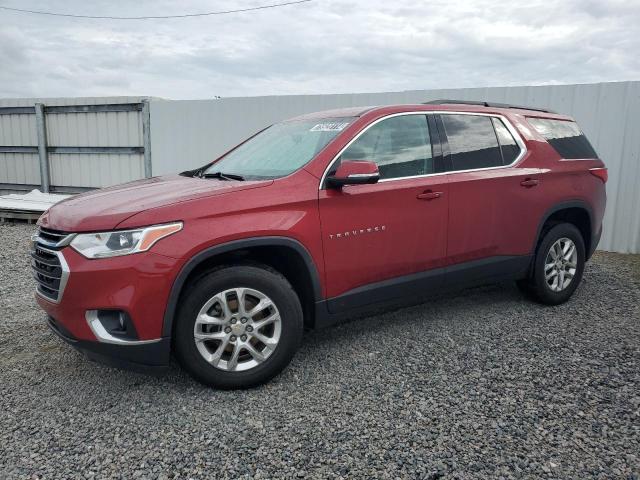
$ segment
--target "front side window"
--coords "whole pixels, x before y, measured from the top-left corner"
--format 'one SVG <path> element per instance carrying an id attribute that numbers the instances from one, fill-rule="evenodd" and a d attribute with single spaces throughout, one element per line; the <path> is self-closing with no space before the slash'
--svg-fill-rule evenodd
<path id="1" fill-rule="evenodd" d="M 266 179 L 283 177 L 297 170 L 306 164 L 313 158 L 334 138 L 353 121 L 354 117 L 343 117 L 281 122 L 274 125 L 256 135 L 212 165 L 205 171 L 203 175 L 213 175 L 217 173 L 223 173 L 227 175 L 239 176 L 245 179 Z"/>
<path id="2" fill-rule="evenodd" d="M 499 166 L 503 164 L 502 156 L 495 131 L 493 126 L 491 117 L 474 115 L 442 114 L 442 119 L 447 137 L 450 152 L 453 171 L 466 170 Z"/>
<path id="3" fill-rule="evenodd" d="M 366 160 L 374 162 L 378 165 L 381 179 L 399 178 L 434 173 L 434 162 L 428 125 L 426 115 L 400 115 L 383 120 L 368 129 L 342 153 L 339 160 Z"/>
<path id="4" fill-rule="evenodd" d="M 562 158 L 569 159 L 593 159 L 598 158 L 597 154 L 584 134 L 575 122 L 562 120 L 557 120 L 538 118 L 527 118 L 528 122 L 546 139 Z"/>

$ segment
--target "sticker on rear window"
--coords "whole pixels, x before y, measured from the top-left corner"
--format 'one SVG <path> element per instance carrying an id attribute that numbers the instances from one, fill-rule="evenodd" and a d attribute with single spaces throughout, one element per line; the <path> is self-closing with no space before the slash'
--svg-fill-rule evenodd
<path id="1" fill-rule="evenodd" d="M 350 124 L 346 122 L 328 122 L 324 123 L 317 124 L 310 129 L 310 131 L 315 132 L 324 132 L 341 131 Z"/>

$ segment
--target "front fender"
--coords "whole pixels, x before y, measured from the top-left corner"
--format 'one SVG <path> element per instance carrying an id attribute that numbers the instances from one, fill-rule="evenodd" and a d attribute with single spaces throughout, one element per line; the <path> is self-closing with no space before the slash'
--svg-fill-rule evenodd
<path id="1" fill-rule="evenodd" d="M 309 251 L 298 241 L 290 237 L 274 236 L 264 236 L 237 240 L 206 248 L 193 256 L 184 264 L 174 281 L 168 299 L 163 321 L 163 336 L 172 336 L 173 323 L 181 292 L 190 274 L 203 262 L 215 256 L 222 254 L 254 247 L 275 246 L 291 248 L 303 258 L 312 284 L 315 303 L 322 299 L 322 293 L 320 279 L 317 268 Z"/>

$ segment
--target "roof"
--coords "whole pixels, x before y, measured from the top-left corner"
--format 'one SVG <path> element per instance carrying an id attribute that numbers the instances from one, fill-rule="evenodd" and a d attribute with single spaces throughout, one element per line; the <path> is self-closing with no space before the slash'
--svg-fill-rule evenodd
<path id="1" fill-rule="evenodd" d="M 522 115 L 567 120 L 572 120 L 568 116 L 556 113 L 549 110 L 501 103 L 451 100 L 436 100 L 418 104 L 404 104 L 373 106 L 353 107 L 328 110 L 310 113 L 289 119 L 289 121 L 310 120 L 327 118 L 358 117 L 368 113 L 377 114 L 390 114 L 414 111 L 447 111 L 485 113 L 511 114 L 515 113 Z"/>
<path id="2" fill-rule="evenodd" d="M 356 117 L 358 117 L 369 111 L 379 107 L 367 106 L 362 107 L 352 107 L 327 110 L 309 113 L 288 119 L 293 121 L 318 119 L 327 118 Z"/>
<path id="3" fill-rule="evenodd" d="M 438 103 L 431 102 L 419 104 L 393 105 L 376 107 L 370 109 L 366 112 L 381 114 L 389 114 L 413 111 L 437 111 L 441 112 L 445 111 L 477 113 L 484 113 L 506 115 L 515 114 L 533 117 L 539 117 L 566 120 L 573 120 L 569 116 L 560 114 L 545 110 L 546 111 L 531 109 L 525 107 L 512 105 L 480 102 L 468 102 L 460 103 L 449 101 L 438 101 Z"/>
<path id="4" fill-rule="evenodd" d="M 536 111 L 546 113 L 557 113 L 550 110 L 537 107 L 532 107 L 524 106 L 502 103 L 482 101 L 440 99 L 438 99 L 422 103 L 428 105 L 470 105 L 488 107 L 497 108 L 501 108 Z"/>

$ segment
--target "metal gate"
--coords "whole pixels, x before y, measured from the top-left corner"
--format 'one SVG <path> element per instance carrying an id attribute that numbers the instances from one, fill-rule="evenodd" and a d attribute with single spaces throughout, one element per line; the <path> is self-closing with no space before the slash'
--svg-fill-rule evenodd
<path id="1" fill-rule="evenodd" d="M 49 105 L 38 102 L 31 106 L 0 106 L 0 191 L 23 191 L 37 188 L 44 192 L 64 192 L 71 193 L 150 176 L 152 172 L 149 104 L 147 98 L 137 102 L 121 103 Z"/>

